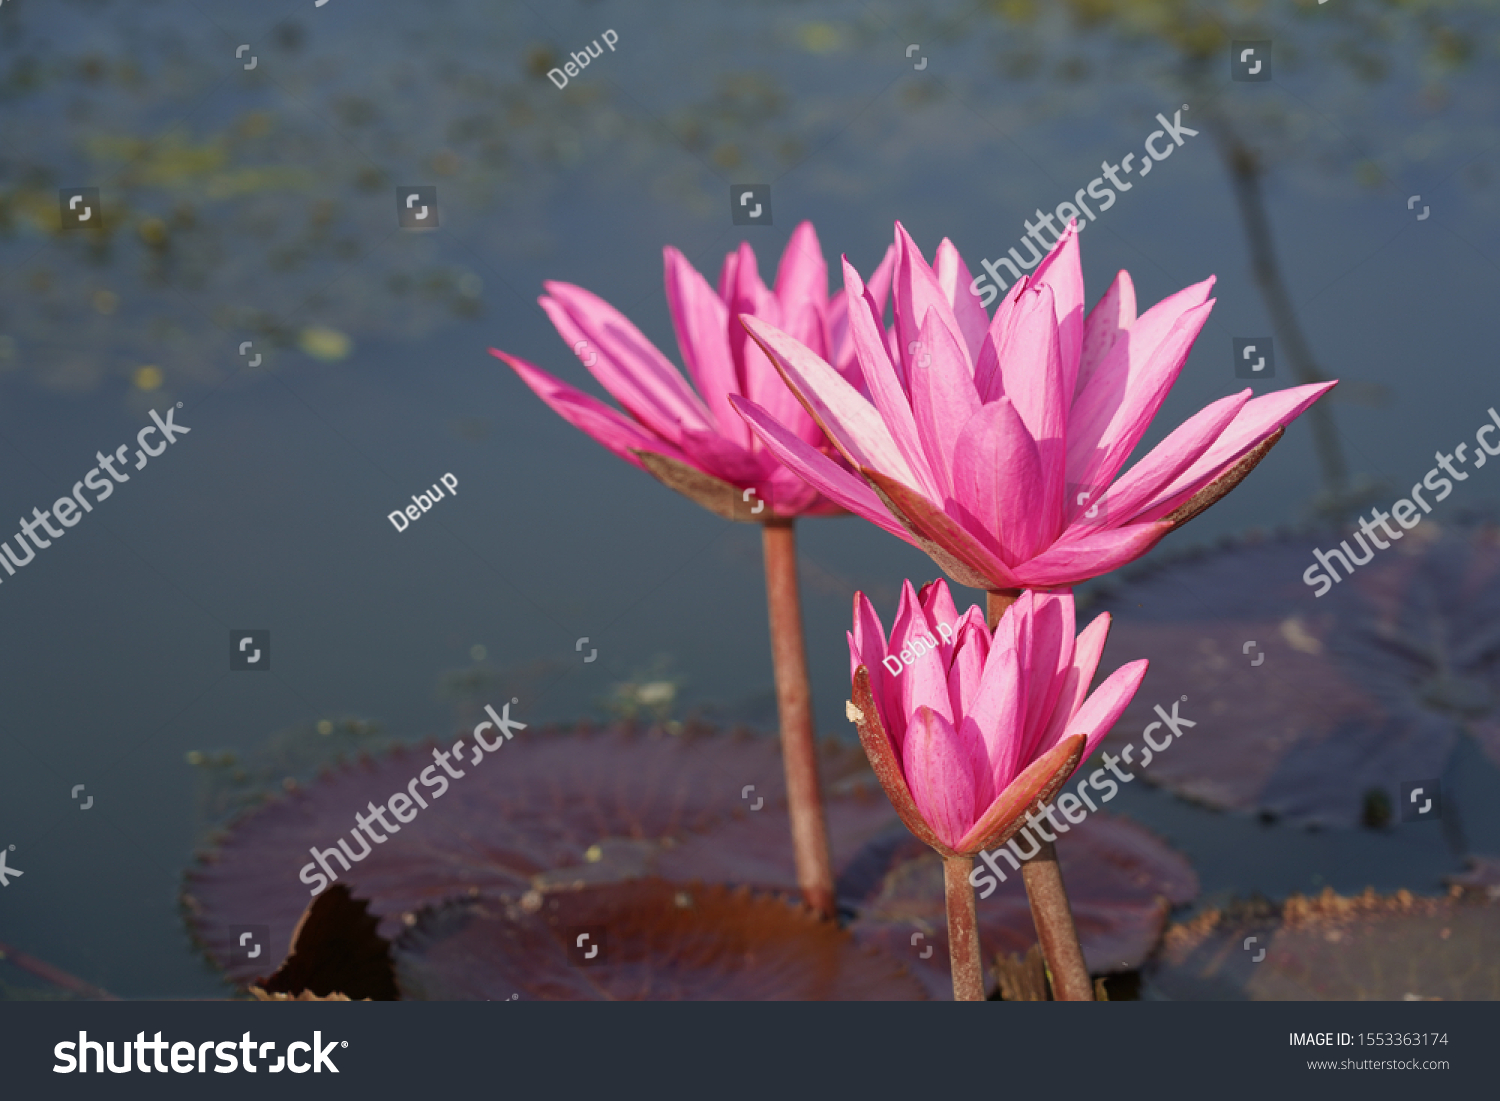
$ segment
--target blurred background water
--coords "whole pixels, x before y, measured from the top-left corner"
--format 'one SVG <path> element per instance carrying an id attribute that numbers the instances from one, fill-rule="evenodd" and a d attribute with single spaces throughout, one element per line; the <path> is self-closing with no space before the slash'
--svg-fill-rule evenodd
<path id="1" fill-rule="evenodd" d="M 975 270 L 1016 243 L 1035 208 L 1053 209 L 1176 113 L 1200 131 L 1089 226 L 1081 241 L 1090 304 L 1127 267 L 1143 307 L 1212 273 L 1219 302 L 1147 444 L 1209 401 L 1235 390 L 1232 338 L 1275 335 L 1278 389 L 1297 380 L 1266 292 L 1285 291 L 1318 369 L 1344 381 L 1328 407 L 1346 495 L 1384 483 L 1371 501 L 1386 506 L 1499 404 L 1492 348 L 1500 217 L 1495 119 L 1500 16 L 1494 3 L 931 3 L 422 3 L 19 0 L 0 7 L 0 484 L 8 516 L 30 516 L 170 405 L 190 431 L 0 588 L 0 843 L 24 875 L 0 892 L 0 939 L 125 997 L 221 996 L 226 988 L 192 953 L 177 910 L 182 873 L 213 817 L 190 753 L 255 755 L 277 731 L 377 729 L 396 741 L 449 732 L 458 706 L 516 697 L 523 722 L 564 722 L 636 708 L 775 729 L 758 530 L 720 521 L 617 460 L 552 414 L 486 348 L 497 345 L 599 394 L 534 302 L 544 279 L 569 280 L 605 297 L 679 361 L 661 286 L 661 247 L 675 244 L 714 281 L 724 252 L 749 239 L 768 281 L 792 227 L 814 221 L 837 289 L 840 252 L 868 275 L 901 219 L 928 256 L 947 235 Z M 1122 806 L 1192 857 L 1206 894 L 1407 888 L 1432 894 L 1463 862 L 1438 833 L 1308 832 L 1200 810 L 1159 791 L 1126 791 Z M 799 524 L 807 636 L 820 730 L 843 738 L 851 595 L 864 589 L 889 619 L 902 580 L 937 576 L 927 557 L 848 517 Z M 1305 417 L 1242 487 L 1157 552 L 1285 525 L 1305 531 L 1338 478 Z M 1474 851 L 1500 853 L 1500 774 L 1467 744 L 1449 774 Z M 395 188 L 436 185 L 441 226 L 427 233 L 397 228 Z M 770 183 L 775 224 L 735 228 L 727 210 L 730 184 Z M 1274 80 L 1230 81 L 1230 41 L 1273 40 Z M 98 187 L 104 228 L 60 230 L 57 191 Z M 271 631 L 269 673 L 228 672 L 231 630 Z M 450 471 L 458 492 L 399 534 L 385 516 Z M 609 28 L 619 41 L 561 91 L 544 74 Z M 1480 470 L 1441 509 L 1493 507 L 1500 477 Z M 1272 283 L 1256 284 L 1251 258 L 1269 239 L 1278 259 Z"/>

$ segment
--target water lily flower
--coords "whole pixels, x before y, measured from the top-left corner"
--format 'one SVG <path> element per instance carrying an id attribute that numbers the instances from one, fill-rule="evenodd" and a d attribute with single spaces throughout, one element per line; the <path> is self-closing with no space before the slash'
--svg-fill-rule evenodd
<path id="1" fill-rule="evenodd" d="M 624 414 L 515 356 L 492 348 L 556 413 L 619 456 L 723 518 L 761 523 L 771 638 L 793 846 L 799 885 L 810 908 L 828 919 L 836 914 L 834 882 L 818 778 L 815 733 L 801 619 L 793 522 L 797 517 L 840 514 L 845 510 L 788 469 L 751 432 L 730 401 L 744 396 L 770 412 L 801 445 L 833 464 L 842 461 L 737 319 L 744 316 L 762 317 L 817 356 L 848 385 L 858 388 L 860 377 L 849 332 L 849 298 L 844 292 L 828 296 L 826 265 L 813 227 L 804 221 L 792 234 L 779 263 L 774 292 L 763 284 L 749 243 L 724 258 L 717 293 L 676 248 L 664 249 L 667 297 L 682 357 L 696 388 L 626 317 L 602 299 L 575 285 L 549 281 L 540 303 L 562 337 L 597 380 L 624 407 Z M 893 248 L 862 293 L 882 310 L 894 262 Z"/>
<path id="2" fill-rule="evenodd" d="M 942 855 L 967 857 L 1005 841 L 1024 824 L 1024 813 L 1046 803 L 1103 738 L 1133 697 L 1149 665 L 1144 659 L 1122 666 L 1088 694 L 1110 628 L 1109 614 L 1100 615 L 1077 637 L 1072 593 L 1024 592 L 991 633 L 978 606 L 958 615 L 946 581 L 939 580 L 916 592 L 907 580 L 889 637 L 868 598 L 855 594 L 853 629 L 848 633 L 853 691 L 850 710 L 876 775 L 908 829 Z"/>
<path id="3" fill-rule="evenodd" d="M 881 306 L 846 260 L 843 265 L 850 337 L 868 395 L 805 343 L 760 315 L 741 320 L 848 464 L 836 463 L 752 394 L 729 399 L 775 456 L 829 499 L 923 549 L 955 582 L 993 591 L 1072 586 L 1145 555 L 1162 537 L 1232 489 L 1281 437 L 1285 426 L 1335 383 L 1304 385 L 1252 398 L 1250 389 L 1215 401 L 1184 422 L 1132 467 L 1120 473 L 1178 376 L 1212 306 L 1212 278 L 1175 293 L 1137 317 L 1134 287 L 1124 270 L 1087 317 L 1076 227 L 1070 226 L 1044 260 L 1016 284 L 989 319 L 972 291 L 969 269 L 946 238 L 930 267 L 902 225 L 896 223 L 893 339 L 880 329 Z"/>
<path id="4" fill-rule="evenodd" d="M 754 253 L 747 242 L 725 257 L 716 292 L 678 249 L 664 248 L 666 293 L 683 361 L 696 388 L 626 317 L 602 299 L 573 284 L 549 281 L 539 301 L 561 336 L 595 378 L 624 407 L 625 415 L 518 357 L 492 348 L 552 410 L 620 457 L 726 519 L 751 520 L 839 514 L 845 511 L 783 465 L 751 432 L 730 402 L 739 396 L 756 402 L 809 451 L 836 465 L 842 461 L 737 320 L 741 315 L 760 317 L 821 359 L 846 384 L 858 390 L 860 374 L 849 332 L 849 299 L 844 291 L 828 297 L 826 264 L 813 225 L 804 221 L 792 234 L 780 260 L 774 292 L 761 282 Z M 895 257 L 893 248 L 871 279 L 868 299 L 882 310 Z"/>

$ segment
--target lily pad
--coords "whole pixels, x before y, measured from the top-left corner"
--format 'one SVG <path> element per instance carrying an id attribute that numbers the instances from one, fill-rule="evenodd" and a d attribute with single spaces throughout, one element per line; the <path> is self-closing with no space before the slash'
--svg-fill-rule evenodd
<path id="1" fill-rule="evenodd" d="M 923 998 L 923 986 L 899 961 L 861 947 L 848 933 L 780 897 L 734 888 L 644 879 L 534 896 L 523 904 L 488 898 L 457 901 L 423 911 L 397 945 L 397 967 L 404 996 L 424 1000 L 510 1000 L 515 993 L 532 1000 L 910 1000 Z M 583 947 L 600 949 L 592 959 L 575 943 L 580 935 L 589 936 Z"/>
<path id="2" fill-rule="evenodd" d="M 403 930 L 402 915 L 457 896 L 518 897 L 526 891 L 657 874 L 656 858 L 683 844 L 684 859 L 667 863 L 674 877 L 686 871 L 722 882 L 791 883 L 771 852 L 781 830 L 790 849 L 779 742 L 775 738 L 696 732 L 680 735 L 617 729 L 525 732 L 450 783 L 449 789 L 347 871 L 331 856 L 328 865 L 380 921 L 379 933 L 391 940 Z M 184 898 L 190 927 L 211 958 L 236 982 L 249 982 L 265 969 L 230 958 L 230 926 L 269 926 L 272 949 L 284 950 L 311 894 L 298 872 L 312 860 L 309 849 L 327 850 L 348 836 L 356 815 L 402 791 L 433 761 L 431 744 L 351 764 L 239 818 L 221 844 L 188 873 Z M 820 749 L 831 835 L 846 859 L 878 823 L 879 796 L 858 749 L 829 743 Z M 695 836 L 740 823 L 715 850 L 687 846 Z M 736 862 L 744 851 L 755 873 L 741 878 Z M 721 873 L 712 875 L 716 851 Z"/>
<path id="3" fill-rule="evenodd" d="M 1149 971 L 1150 982 L 1169 997 L 1199 1000 L 1500 1000 L 1500 899 L 1479 897 L 1457 888 L 1448 898 L 1416 897 L 1405 891 L 1382 897 L 1369 890 L 1359 897 L 1342 897 L 1329 890 L 1316 897 L 1293 896 L 1280 906 L 1263 901 L 1241 902 L 1222 910 L 1209 910 L 1167 932 L 1160 960 Z"/>
<path id="4" fill-rule="evenodd" d="M 1156 946 L 1172 908 L 1189 902 L 1198 895 L 1198 879 L 1189 863 L 1148 830 L 1128 820 L 1100 812 L 1073 828 L 1057 844 L 1059 862 L 1090 973 L 1099 974 L 1138 968 Z M 942 863 L 937 855 L 902 830 L 871 844 L 851 864 L 839 884 L 840 897 L 856 900 L 861 912 L 850 928 L 861 943 L 879 947 L 912 964 L 933 998 L 952 997 Z M 992 895 L 977 902 L 981 951 L 985 960 L 1025 953 L 1037 938 L 1021 877 L 1001 859 L 1008 878 Z M 987 974 L 987 985 L 993 989 L 996 976 Z"/>
<path id="5" fill-rule="evenodd" d="M 1137 765 L 1142 759 L 1142 733 L 1160 706 L 1196 723 L 1136 774 L 1192 800 L 1217 808 L 1266 814 L 1309 825 L 1353 826 L 1365 819 L 1373 792 L 1395 806 L 1403 781 L 1440 777 L 1465 730 L 1500 764 L 1500 531 L 1490 524 L 1439 527 L 1429 519 L 1317 599 L 1301 578 L 1317 549 L 1339 544 L 1328 534 L 1248 542 L 1154 568 L 1098 602 L 1116 617 L 1102 665 L 1146 656 L 1152 663 L 1144 683 L 1103 747 L 1115 755 L 1133 741 Z"/>

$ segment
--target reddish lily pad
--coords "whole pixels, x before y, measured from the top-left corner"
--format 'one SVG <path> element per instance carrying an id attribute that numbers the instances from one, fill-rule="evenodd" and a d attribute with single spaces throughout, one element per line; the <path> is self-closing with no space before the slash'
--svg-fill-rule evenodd
<path id="1" fill-rule="evenodd" d="M 487 898 L 460 901 L 423 911 L 397 946 L 398 973 L 405 997 L 427 1000 L 509 1000 L 513 996 L 552 1000 L 921 1000 L 923 985 L 898 961 L 859 946 L 850 934 L 782 898 L 735 888 L 642 879 L 532 897 L 528 905 Z M 600 949 L 592 960 L 584 950 Z"/>
<path id="2" fill-rule="evenodd" d="M 1061 868 L 1089 971 L 1098 974 L 1138 968 L 1157 944 L 1172 907 L 1190 902 L 1198 894 L 1198 879 L 1187 861 L 1146 829 L 1126 819 L 1099 812 L 1074 828 L 1056 844 Z M 850 929 L 861 942 L 879 947 L 913 964 L 933 998 L 951 998 L 952 991 L 941 858 L 911 837 L 893 835 L 870 846 L 852 862 L 839 884 L 841 897 L 857 899 L 862 911 Z M 1002 859 L 1008 878 L 991 896 L 977 901 L 981 949 L 985 959 L 1025 953 L 1037 938 L 1021 877 Z M 987 974 L 987 985 L 993 988 L 996 977 Z"/>
<path id="3" fill-rule="evenodd" d="M 1188 798 L 1217 808 L 1268 814 L 1303 824 L 1353 826 L 1362 820 L 1370 793 L 1379 791 L 1395 806 L 1402 782 L 1441 776 L 1464 730 L 1500 764 L 1500 533 L 1490 525 L 1439 527 L 1429 519 L 1320 598 L 1301 580 L 1315 550 L 1339 544 L 1327 534 L 1246 543 L 1154 568 L 1098 602 L 1116 617 L 1102 666 L 1146 656 L 1152 665 L 1137 695 L 1103 745 L 1113 755 L 1133 741 L 1136 764 L 1142 760 L 1144 728 L 1177 701 L 1180 715 L 1197 723 L 1135 774 Z"/>
<path id="4" fill-rule="evenodd" d="M 1151 969 L 1151 982 L 1174 998 L 1237 1000 L 1500 1000 L 1500 899 L 1476 897 L 1459 889 L 1447 898 L 1416 897 L 1405 891 L 1382 897 L 1371 890 L 1350 899 L 1327 891 L 1314 898 L 1294 896 L 1280 906 L 1262 901 L 1236 904 L 1223 910 L 1209 910 L 1167 932 L 1160 961 Z"/>
<path id="5" fill-rule="evenodd" d="M 402 930 L 401 915 L 458 896 L 516 897 L 532 888 L 656 874 L 654 859 L 661 849 L 753 816 L 764 829 L 775 819 L 786 829 L 784 779 L 777 739 L 697 732 L 679 736 L 611 729 L 599 731 L 524 731 L 448 787 L 448 791 L 347 871 L 331 857 L 328 863 L 380 920 L 379 932 L 390 940 Z M 265 968 L 231 961 L 229 926 L 268 925 L 273 951 L 284 953 L 310 896 L 310 886 L 298 880 L 312 846 L 324 851 L 349 838 L 355 815 L 401 791 L 432 761 L 430 744 L 343 767 L 238 819 L 221 845 L 188 874 L 185 898 L 191 929 L 210 956 L 235 982 L 249 982 Z M 857 789 L 869 772 L 858 749 L 827 744 L 820 750 L 824 783 L 832 791 Z M 850 795 L 829 800 L 830 831 L 853 849 L 867 834 L 874 802 Z M 720 881 L 734 881 L 736 849 L 725 847 Z M 700 858 L 693 868 L 707 876 L 711 866 Z M 855 820 L 845 827 L 845 807 Z"/>

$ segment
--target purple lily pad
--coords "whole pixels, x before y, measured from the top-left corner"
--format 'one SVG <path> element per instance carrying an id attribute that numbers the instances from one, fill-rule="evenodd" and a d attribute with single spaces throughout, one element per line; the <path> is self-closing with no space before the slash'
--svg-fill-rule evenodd
<path id="1" fill-rule="evenodd" d="M 742 850 L 755 882 L 793 883 L 770 851 L 780 830 L 790 848 L 779 743 L 775 738 L 695 732 L 680 736 L 613 730 L 525 731 L 451 785 L 347 872 L 333 857 L 327 863 L 380 920 L 379 933 L 391 940 L 403 930 L 402 914 L 460 896 L 517 897 L 528 891 L 659 874 L 658 857 L 675 877 L 686 871 L 722 882 L 740 880 Z M 231 958 L 230 926 L 267 925 L 272 952 L 285 955 L 295 926 L 312 896 L 298 872 L 312 860 L 308 850 L 333 848 L 371 801 L 382 803 L 433 762 L 430 746 L 401 749 L 334 770 L 314 783 L 246 814 L 233 825 L 222 844 L 188 873 L 184 898 L 193 934 L 232 980 L 245 984 L 264 970 Z M 828 802 L 831 835 L 846 857 L 869 835 L 880 804 L 872 796 L 857 794 L 862 784 L 876 791 L 858 748 L 826 744 L 820 749 L 825 788 L 836 793 Z M 722 829 L 730 831 L 714 849 L 695 849 L 693 837 Z"/>
<path id="2" fill-rule="evenodd" d="M 1138 968 L 1156 946 L 1172 908 L 1189 902 L 1198 895 L 1199 883 L 1190 864 L 1148 830 L 1126 819 L 1101 813 L 1072 828 L 1057 844 L 1059 862 L 1090 973 L 1101 974 Z M 840 897 L 856 898 L 862 910 L 850 929 L 861 943 L 876 946 L 912 964 L 933 998 L 952 999 L 952 990 L 941 858 L 912 837 L 893 834 L 867 847 L 840 880 Z M 1020 875 L 1001 862 L 1009 877 L 989 898 L 977 901 L 981 950 L 985 959 L 1025 953 L 1037 938 Z M 987 986 L 994 987 L 995 976 L 987 973 Z"/>
<path id="3" fill-rule="evenodd" d="M 1295 895 L 1280 906 L 1265 902 L 1238 903 L 1224 910 L 1208 910 L 1188 922 L 1168 929 L 1160 959 L 1151 969 L 1150 981 L 1169 996 L 1188 999 L 1253 1000 L 1500 1000 L 1500 899 L 1479 897 L 1458 889 L 1448 898 L 1415 897 L 1404 890 L 1388 897 L 1369 892 L 1349 899 L 1327 891 L 1311 899 Z"/>
<path id="4" fill-rule="evenodd" d="M 897 960 L 859 946 L 850 934 L 779 897 L 739 888 L 640 879 L 532 897 L 529 905 L 486 898 L 459 901 L 421 912 L 396 947 L 398 974 L 404 996 L 424 1000 L 509 1000 L 513 997 L 555 1000 L 921 1000 L 923 985 Z"/>
<path id="5" fill-rule="evenodd" d="M 1364 818 L 1367 795 L 1378 790 L 1395 806 L 1402 782 L 1441 776 L 1461 734 L 1467 730 L 1497 764 L 1500 758 L 1500 531 L 1490 525 L 1439 527 L 1429 519 L 1318 599 L 1302 579 L 1316 549 L 1337 545 L 1332 535 L 1284 537 L 1234 546 L 1155 568 L 1098 602 L 1115 620 L 1101 668 L 1110 669 L 1128 659 L 1148 657 L 1152 664 L 1141 688 L 1103 745 L 1113 755 L 1133 741 L 1136 765 L 1142 760 L 1144 727 L 1158 719 L 1157 705 L 1197 723 L 1135 774 L 1197 802 L 1221 809 L 1263 813 L 1310 825 L 1356 825 Z"/>

